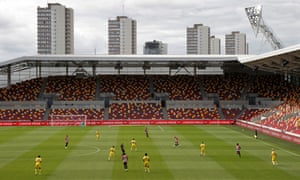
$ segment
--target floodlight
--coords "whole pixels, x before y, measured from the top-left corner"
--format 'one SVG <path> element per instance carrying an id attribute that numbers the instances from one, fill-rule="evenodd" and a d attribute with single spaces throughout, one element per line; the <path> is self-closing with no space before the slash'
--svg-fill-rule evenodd
<path id="1" fill-rule="evenodd" d="M 245 8 L 246 13 L 248 18 L 256 37 L 257 37 L 258 33 L 260 33 L 261 32 L 271 45 L 273 49 L 279 49 L 283 48 L 283 46 L 279 39 L 275 36 L 275 34 L 270 27 L 265 24 L 263 19 L 262 16 L 262 5 L 256 5 L 258 6 Z"/>

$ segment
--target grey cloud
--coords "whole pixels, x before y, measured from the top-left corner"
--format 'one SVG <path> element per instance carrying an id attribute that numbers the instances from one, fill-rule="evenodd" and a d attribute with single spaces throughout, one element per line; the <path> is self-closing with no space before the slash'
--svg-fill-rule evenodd
<path id="1" fill-rule="evenodd" d="M 266 51 L 270 51 L 270 47 L 261 36 L 256 38 L 249 23 L 243 8 L 258 4 L 256 0 L 243 1 L 237 0 L 228 0 L 224 1 L 218 0 L 174 0 L 170 1 L 164 0 L 98 0 L 100 1 L 88 0 L 83 1 L 77 0 L 61 0 L 60 3 L 66 6 L 74 9 L 75 21 L 75 54 L 93 54 L 95 48 L 98 54 L 107 54 L 107 22 L 109 18 L 114 18 L 119 15 L 124 15 L 137 20 L 137 28 L 138 52 L 140 55 L 145 41 L 160 40 L 168 44 L 169 54 L 185 54 L 185 36 L 186 27 L 190 27 L 194 24 L 201 23 L 211 27 L 211 33 L 222 39 L 223 48 L 224 42 L 225 34 L 235 31 L 240 31 L 247 34 L 247 39 L 249 43 L 250 52 L 256 54 Z M 15 56 L 32 54 L 36 52 L 36 10 L 37 6 L 47 7 L 46 1 L 27 0 L 16 3 L 9 1 L 0 1 L 0 60 L 5 60 Z M 261 0 L 263 7 L 263 17 L 265 21 L 274 31 L 286 46 L 299 43 L 300 37 L 298 31 L 300 28 L 299 20 L 300 14 L 300 3 L 296 0 Z M 13 12 L 7 13 L 5 7 L 10 7 Z"/>

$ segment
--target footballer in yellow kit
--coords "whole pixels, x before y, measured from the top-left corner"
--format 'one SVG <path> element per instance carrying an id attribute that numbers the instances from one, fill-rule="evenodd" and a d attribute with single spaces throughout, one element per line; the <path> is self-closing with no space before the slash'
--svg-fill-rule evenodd
<path id="1" fill-rule="evenodd" d="M 278 165 L 277 158 L 277 154 L 275 150 L 273 149 L 272 148 L 271 156 L 272 164 L 274 165 Z"/>
<path id="2" fill-rule="evenodd" d="M 206 146 L 204 142 L 203 141 L 200 145 L 200 154 L 201 156 L 205 156 L 206 152 Z"/>
<path id="3" fill-rule="evenodd" d="M 115 146 L 112 146 L 109 151 L 109 155 L 108 160 L 113 160 L 114 159 L 115 151 Z"/>
<path id="4" fill-rule="evenodd" d="M 148 172 L 149 174 L 150 170 L 150 158 L 146 152 L 145 155 L 144 154 L 142 161 L 143 159 L 144 165 L 145 172 Z"/>
<path id="5" fill-rule="evenodd" d="M 100 131 L 98 129 L 96 132 L 96 140 L 99 140 L 100 138 Z"/>
<path id="6" fill-rule="evenodd" d="M 40 155 L 38 155 L 35 159 L 35 175 L 39 174 L 40 176 L 41 172 L 41 165 L 42 159 Z"/>
<path id="7" fill-rule="evenodd" d="M 133 138 L 131 141 L 131 151 L 134 150 L 136 151 L 137 149 L 137 144 L 135 139 Z"/>

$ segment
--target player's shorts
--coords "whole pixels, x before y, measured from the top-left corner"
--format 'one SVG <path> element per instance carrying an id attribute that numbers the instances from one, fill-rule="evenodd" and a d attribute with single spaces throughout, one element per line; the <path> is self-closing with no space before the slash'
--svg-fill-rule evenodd
<path id="1" fill-rule="evenodd" d="M 36 169 L 41 169 L 41 164 L 40 163 L 36 163 L 35 166 Z"/>
<path id="2" fill-rule="evenodd" d="M 149 162 L 145 162 L 144 165 L 144 167 L 148 167 L 149 169 Z"/>
<path id="3" fill-rule="evenodd" d="M 109 155 L 111 157 L 115 156 L 114 155 L 114 152 L 110 152 Z"/>

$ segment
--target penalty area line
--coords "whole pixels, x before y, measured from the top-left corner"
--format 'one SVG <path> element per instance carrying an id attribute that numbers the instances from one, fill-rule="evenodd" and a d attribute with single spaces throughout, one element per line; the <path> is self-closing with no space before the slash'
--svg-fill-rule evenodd
<path id="1" fill-rule="evenodd" d="M 262 143 L 272 147 L 274 147 L 281 150 L 286 152 L 294 156 L 300 157 L 300 155 L 290 151 L 286 150 L 282 148 L 277 145 L 273 145 L 264 141 L 261 141 Z"/>

